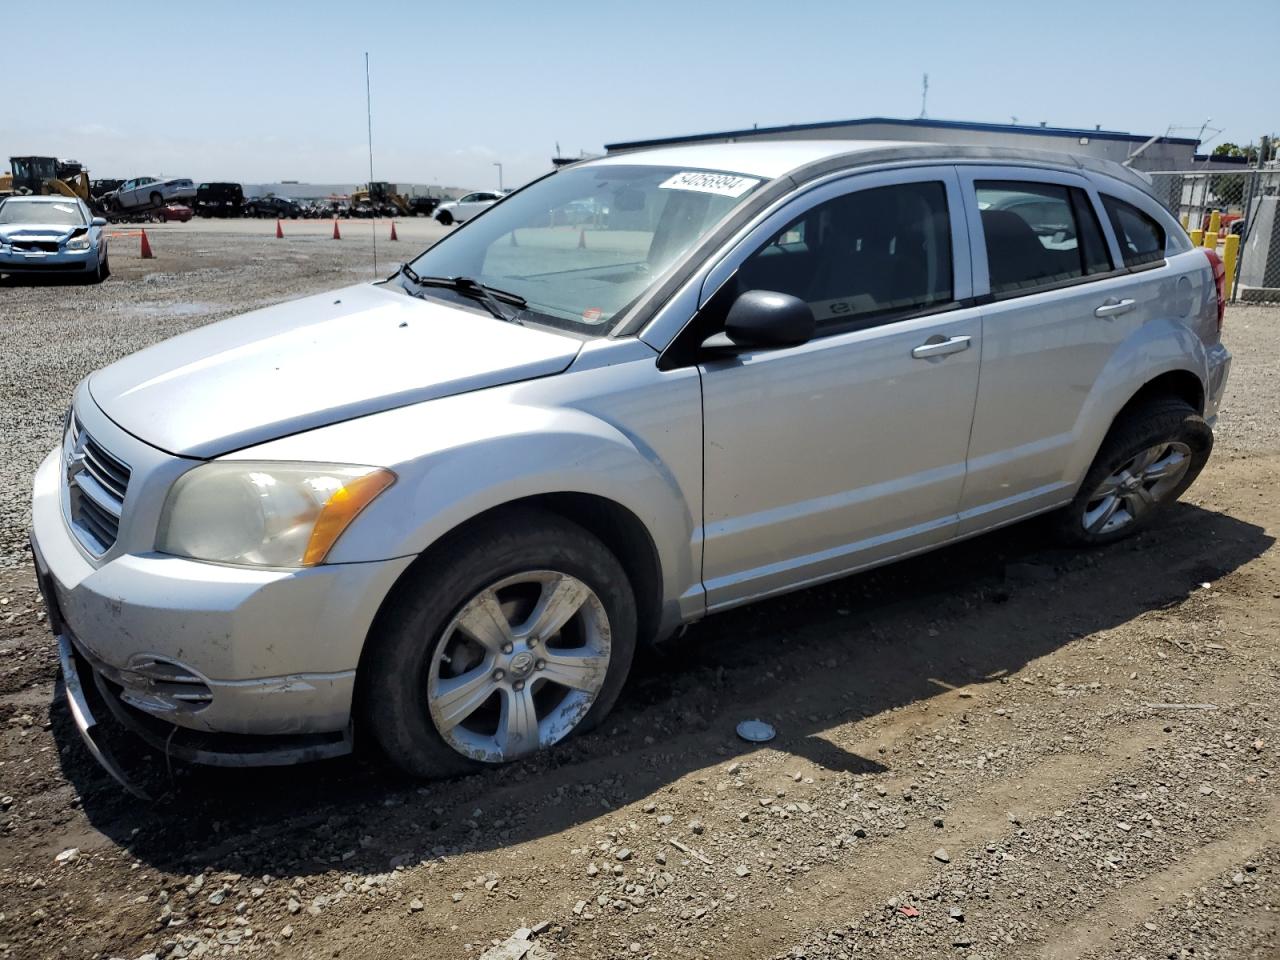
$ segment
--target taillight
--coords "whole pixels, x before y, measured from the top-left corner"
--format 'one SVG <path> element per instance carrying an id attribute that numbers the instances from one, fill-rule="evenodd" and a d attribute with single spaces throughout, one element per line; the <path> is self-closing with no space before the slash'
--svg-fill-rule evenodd
<path id="1" fill-rule="evenodd" d="M 1223 327 L 1227 298 L 1225 286 L 1225 266 L 1223 260 L 1215 250 L 1206 248 L 1201 248 L 1211 264 L 1217 297 L 1217 321 L 1219 333 Z"/>

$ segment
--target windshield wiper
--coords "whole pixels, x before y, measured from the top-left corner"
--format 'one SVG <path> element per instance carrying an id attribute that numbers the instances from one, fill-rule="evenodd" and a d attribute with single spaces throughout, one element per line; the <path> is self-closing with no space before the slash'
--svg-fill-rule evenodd
<path id="1" fill-rule="evenodd" d="M 520 318 L 514 313 L 509 313 L 502 305 L 503 301 L 521 310 L 527 309 L 527 301 L 517 294 L 488 286 L 471 277 L 448 277 L 420 276 L 406 263 L 401 268 L 401 273 L 417 286 L 441 287 L 451 289 L 479 300 L 495 317 L 504 321 L 522 325 Z"/>

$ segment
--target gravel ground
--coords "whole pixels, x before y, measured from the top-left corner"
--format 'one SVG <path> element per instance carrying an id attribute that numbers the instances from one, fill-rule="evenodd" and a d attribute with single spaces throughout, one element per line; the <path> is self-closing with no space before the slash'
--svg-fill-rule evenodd
<path id="1" fill-rule="evenodd" d="M 286 771 L 188 770 L 126 744 L 125 762 L 164 794 L 150 806 L 133 802 L 97 769 L 76 740 L 56 687 L 56 664 L 22 545 L 26 499 L 11 503 L 3 522 L 8 568 L 0 576 L 0 957 L 119 957 L 588 958 L 936 958 L 1280 958 L 1280 802 L 1275 775 L 1280 728 L 1280 567 L 1278 385 L 1264 365 L 1280 346 L 1280 309 L 1238 306 L 1228 313 L 1228 339 L 1236 357 L 1214 459 L 1180 506 L 1156 530 L 1093 553 L 1051 550 L 1031 523 L 891 567 L 709 619 L 639 665 L 609 726 L 550 755 L 461 780 L 417 786 L 355 759 Z M 301 237 L 282 246 L 222 229 L 166 234 L 158 263 L 115 262 L 117 277 L 102 288 L 0 288 L 5 328 L 6 479 L 25 491 L 31 469 L 55 439 L 71 385 L 96 365 L 173 332 L 246 308 L 367 276 L 364 250 Z M 780 738 L 756 749 L 733 737 L 734 723 L 752 715 L 776 724 Z"/>

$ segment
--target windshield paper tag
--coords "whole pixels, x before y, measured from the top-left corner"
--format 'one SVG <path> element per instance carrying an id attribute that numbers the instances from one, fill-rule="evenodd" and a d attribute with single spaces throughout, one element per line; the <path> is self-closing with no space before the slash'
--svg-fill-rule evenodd
<path id="1" fill-rule="evenodd" d="M 660 185 L 660 189 L 681 190 L 713 194 L 735 198 L 740 196 L 758 184 L 761 180 L 754 178 L 724 174 L 689 171 L 674 175 Z"/>

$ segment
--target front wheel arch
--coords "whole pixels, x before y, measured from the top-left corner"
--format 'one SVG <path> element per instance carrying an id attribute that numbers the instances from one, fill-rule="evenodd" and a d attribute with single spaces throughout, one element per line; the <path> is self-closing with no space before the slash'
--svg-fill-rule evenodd
<path id="1" fill-rule="evenodd" d="M 658 635 L 663 599 L 663 571 L 659 551 L 649 530 L 636 514 L 618 502 L 593 494 L 564 491 L 539 494 L 508 501 L 483 511 L 456 525 L 430 545 L 404 570 L 381 604 L 371 632 L 401 585 L 416 577 L 415 571 L 427 565 L 455 539 L 465 538 L 472 529 L 489 524 L 493 518 L 508 514 L 515 515 L 531 508 L 546 511 L 578 525 L 601 541 L 618 559 L 632 587 L 637 607 L 637 641 L 642 645 L 661 639 Z"/>

